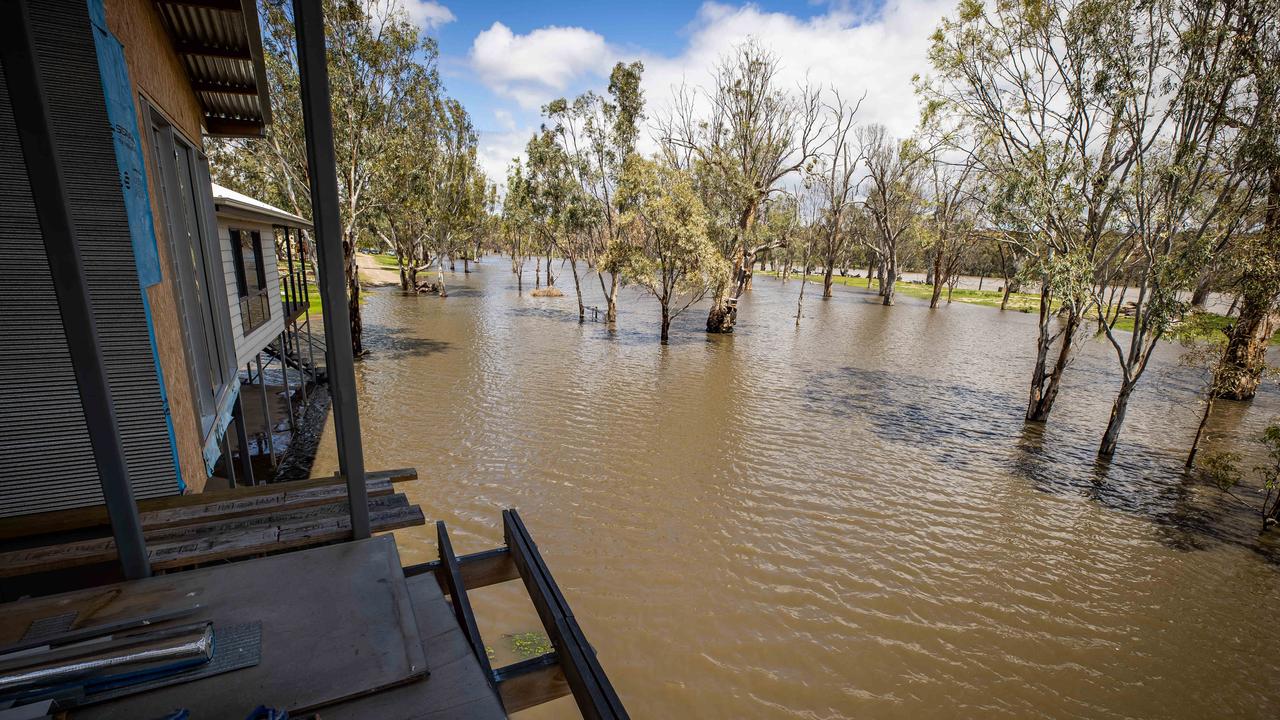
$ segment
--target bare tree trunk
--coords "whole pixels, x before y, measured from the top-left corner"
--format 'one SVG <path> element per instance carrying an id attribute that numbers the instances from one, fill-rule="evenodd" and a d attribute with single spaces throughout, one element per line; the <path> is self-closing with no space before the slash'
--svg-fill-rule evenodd
<path id="1" fill-rule="evenodd" d="M 670 320 L 669 311 L 669 302 L 664 299 L 661 303 L 661 321 L 660 344 L 667 345 L 669 341 Z"/>
<path id="2" fill-rule="evenodd" d="M 1118 442 L 1118 437 L 1126 416 L 1128 403 L 1136 383 L 1136 379 L 1123 381 L 1120 389 L 1114 401 L 1108 424 L 1099 447 L 1098 456 L 1103 459 L 1110 459 L 1114 455 Z"/>
<path id="3" fill-rule="evenodd" d="M 574 281 L 579 313 L 579 323 L 585 322 L 585 309 L 579 276 L 577 269 L 577 263 L 576 256 L 570 256 L 569 260 Z"/>
<path id="4" fill-rule="evenodd" d="M 464 274 L 469 274 L 471 271 L 469 265 L 469 256 L 465 255 L 463 256 L 464 263 Z"/>
<path id="5" fill-rule="evenodd" d="M 1209 421 L 1213 408 L 1216 397 L 1216 395 L 1211 387 L 1207 394 L 1204 409 L 1185 463 L 1185 468 L 1192 468 L 1198 451 L 1198 445 L 1203 437 L 1204 431 Z"/>
<path id="6" fill-rule="evenodd" d="M 362 322 L 360 300 L 360 289 L 358 267 L 355 250 L 355 238 L 353 233 L 349 232 L 344 236 L 343 247 L 346 273 L 348 301 L 348 312 L 351 334 L 351 348 L 354 356 L 358 357 L 364 353 L 362 342 Z"/>
<path id="7" fill-rule="evenodd" d="M 1207 268 L 1201 275 L 1192 293 L 1191 302 L 1192 307 L 1203 310 L 1205 307 L 1210 294 L 1210 289 L 1215 276 L 1214 268 Z"/>
<path id="8" fill-rule="evenodd" d="M 1248 400 L 1254 397 L 1266 366 L 1266 355 L 1271 337 L 1275 334 L 1276 322 L 1273 298 L 1250 293 L 1242 295 L 1239 316 L 1230 330 L 1228 344 L 1215 386 L 1221 388 L 1220 397 L 1233 400 Z"/>
<path id="9" fill-rule="evenodd" d="M 826 266 L 824 273 L 823 290 L 823 298 L 830 298 L 833 296 L 832 292 L 834 263 L 829 261 Z"/>
<path id="10" fill-rule="evenodd" d="M 1061 378 L 1070 360 L 1070 353 L 1074 337 L 1081 321 L 1077 313 L 1070 311 L 1066 322 L 1068 326 L 1062 331 L 1059 351 L 1052 370 L 1048 370 L 1047 363 L 1051 340 L 1051 336 L 1048 331 L 1051 298 L 1048 286 L 1042 288 L 1040 331 L 1037 343 L 1037 357 L 1032 380 L 1026 420 L 1030 422 L 1046 422 L 1051 411 L 1060 387 Z"/>
<path id="11" fill-rule="evenodd" d="M 809 269 L 806 264 L 802 277 L 797 305 L 797 312 L 795 318 L 795 326 L 799 328 L 802 312 L 804 293 Z"/>
<path id="12" fill-rule="evenodd" d="M 944 281 L 942 271 L 942 252 L 933 252 L 933 262 L 931 271 L 932 291 L 930 305 L 930 309 L 936 309 L 938 306 Z"/>
<path id="13" fill-rule="evenodd" d="M 885 284 L 882 288 L 883 302 L 883 306 L 891 306 L 894 304 L 896 292 L 897 268 L 895 257 L 890 257 L 887 264 L 888 266 L 885 270 Z"/>

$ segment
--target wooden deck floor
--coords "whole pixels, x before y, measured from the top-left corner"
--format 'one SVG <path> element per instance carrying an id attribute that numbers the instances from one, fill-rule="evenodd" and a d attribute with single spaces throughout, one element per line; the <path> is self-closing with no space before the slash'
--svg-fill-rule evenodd
<path id="1" fill-rule="evenodd" d="M 321 714 L 324 720 L 352 720 L 368 718 L 402 718 L 406 720 L 481 720 L 507 718 L 502 706 L 487 680 L 434 576 L 427 574 L 407 579 L 409 591 L 431 674 L 426 679 L 356 700 L 325 708 Z"/>

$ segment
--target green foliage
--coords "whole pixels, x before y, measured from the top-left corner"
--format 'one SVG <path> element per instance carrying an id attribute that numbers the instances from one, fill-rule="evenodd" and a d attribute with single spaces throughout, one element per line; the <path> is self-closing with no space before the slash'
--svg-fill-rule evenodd
<path id="1" fill-rule="evenodd" d="M 707 214 L 688 173 L 664 163 L 633 156 L 628 159 L 618 190 L 617 199 L 628 242 L 616 246 L 602 264 L 619 272 L 626 281 L 640 285 L 660 300 L 666 314 L 679 295 L 688 300 L 675 309 L 679 312 L 705 294 L 708 289 L 727 279 L 728 265 L 707 234 Z"/>
<path id="2" fill-rule="evenodd" d="M 1224 451 L 1205 453 L 1196 467 L 1200 477 L 1259 513 L 1263 519 L 1263 530 L 1280 520 L 1280 424 L 1272 423 L 1256 439 L 1265 451 L 1265 461 L 1253 468 L 1258 483 L 1257 494 L 1261 495 L 1261 502 L 1250 502 L 1239 497 L 1236 492 L 1244 483 L 1246 475 L 1239 467 L 1242 457 L 1239 453 Z"/>

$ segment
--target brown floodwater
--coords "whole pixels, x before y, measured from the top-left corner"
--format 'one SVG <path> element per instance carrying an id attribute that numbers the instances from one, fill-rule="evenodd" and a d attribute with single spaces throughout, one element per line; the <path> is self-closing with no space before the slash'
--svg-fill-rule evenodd
<path id="1" fill-rule="evenodd" d="M 1117 382 L 1114 354 L 1104 342 L 1085 342 L 1047 428 L 1031 429 L 1021 422 L 1034 339 L 1034 316 L 957 303 L 936 311 L 901 293 L 898 307 L 882 308 L 872 294 L 840 286 L 828 301 L 810 284 L 801 327 L 793 327 L 798 283 L 758 277 L 731 337 L 701 333 L 705 311 L 695 308 L 676 320 L 671 346 L 658 345 L 656 302 L 624 291 L 618 330 L 577 322 L 570 276 L 560 299 L 518 296 L 508 264 L 494 257 L 469 276 L 453 275 L 449 298 L 402 296 L 394 287 L 372 291 L 363 312 L 370 355 L 356 366 L 367 467 L 417 467 L 421 479 L 402 487 L 432 520 L 446 520 L 459 554 L 501 544 L 501 508 L 518 508 L 633 718 L 1275 718 L 1280 710 L 1280 536 L 1258 537 L 1256 520 L 1215 489 L 1184 477 L 1179 467 L 1197 420 L 1197 374 L 1178 365 L 1179 347 L 1162 348 L 1134 401 L 1116 462 L 1102 468 L 1092 459 Z M 519 582 L 472 592 L 483 634 L 501 665 L 539 624 Z M 1209 446 L 1253 452 L 1249 439 L 1280 411 L 1280 396 L 1270 387 L 1251 405 L 1226 404 L 1212 426 Z M 435 531 L 432 525 L 396 532 L 405 563 L 435 558 Z M 572 716 L 572 700 L 563 699 L 525 714 L 542 718 Z M 323 474 L 337 467 L 332 448 L 324 448 L 314 470 Z M 590 282 L 587 303 L 599 303 L 599 286 Z"/>

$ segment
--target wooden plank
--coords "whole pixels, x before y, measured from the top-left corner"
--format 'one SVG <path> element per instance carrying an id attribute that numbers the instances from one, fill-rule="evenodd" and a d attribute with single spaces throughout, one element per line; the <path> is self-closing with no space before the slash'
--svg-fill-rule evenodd
<path id="1" fill-rule="evenodd" d="M 291 508 L 287 511 L 245 517 L 190 526 L 180 526 L 147 532 L 148 555 L 155 569 L 182 567 L 343 539 L 350 532 L 349 511 L 345 502 Z M 0 578 L 112 561 L 115 557 L 114 541 L 110 537 L 22 549 L 0 553 Z M 382 532 L 425 523 L 421 510 L 409 504 L 407 497 L 401 494 L 370 497 L 371 518 L 377 517 L 374 530 Z"/>
<path id="2" fill-rule="evenodd" d="M 508 548 L 501 547 L 461 556 L 457 558 L 463 586 L 471 590 L 518 579 L 520 575 L 512 559 Z M 445 590 L 445 581 L 440 572 L 441 564 L 438 560 L 405 567 L 405 573 L 407 577 L 431 573 L 440 583 L 442 590 Z"/>
<path id="3" fill-rule="evenodd" d="M 220 503 L 224 501 L 277 495 L 282 492 L 297 492 L 310 488 L 334 486 L 345 487 L 345 478 L 336 475 L 306 480 L 214 491 L 188 495 L 178 495 L 141 500 L 137 503 L 141 517 L 145 518 L 166 509 L 185 508 Z M 5 540 L 110 525 L 104 506 L 90 506 L 0 519 L 0 540 Z M 416 470 L 410 468 L 370 472 L 365 475 L 369 482 L 385 480 L 396 483 L 414 480 L 418 477 Z"/>
<path id="4" fill-rule="evenodd" d="M 493 671 L 498 691 L 506 713 L 511 714 L 563 697 L 571 692 L 563 670 L 559 663 L 557 654 L 552 652 L 512 664 Z"/>
<path id="5" fill-rule="evenodd" d="M 366 720 L 372 718 L 394 718 L 406 720 L 505 720 L 506 713 L 480 667 L 450 608 L 433 576 L 423 574 L 406 580 L 430 670 L 426 679 L 353 701 L 322 708 L 320 714 L 323 720 Z"/>
<path id="6" fill-rule="evenodd" d="M 446 586 L 458 623 L 472 647 L 477 659 L 486 676 L 491 676 L 492 671 L 467 593 L 467 589 L 462 580 L 457 561 L 443 521 L 436 522 L 439 552 L 442 568 L 439 574 L 444 577 Z"/>
<path id="7" fill-rule="evenodd" d="M 304 507 L 329 503 L 347 497 L 345 484 L 331 484 L 294 489 L 285 484 L 277 485 L 277 493 L 245 498 L 234 498 L 206 504 L 153 511 L 142 516 L 144 528 L 148 530 L 243 516 L 248 514 L 269 512 L 286 508 Z M 367 482 L 369 495 L 384 495 L 392 492 L 392 486 L 389 480 L 375 479 Z"/>
<path id="8" fill-rule="evenodd" d="M 580 711 L 587 720 L 625 718 L 629 717 L 568 605 L 517 512 L 513 510 L 503 510 L 505 539 L 525 586 L 553 645 L 557 650 L 566 678 Z"/>

